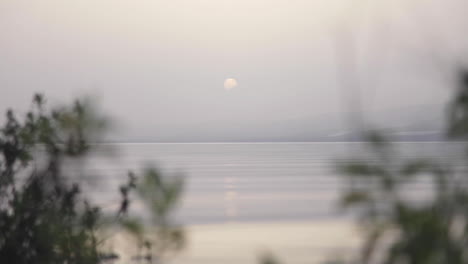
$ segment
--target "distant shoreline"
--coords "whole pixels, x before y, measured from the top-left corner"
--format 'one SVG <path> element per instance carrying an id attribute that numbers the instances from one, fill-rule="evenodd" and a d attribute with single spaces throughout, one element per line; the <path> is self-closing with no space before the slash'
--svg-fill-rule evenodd
<path id="1" fill-rule="evenodd" d="M 355 143 L 357 144 L 368 143 L 371 141 L 250 141 L 243 141 L 235 142 L 237 141 L 213 142 L 169 142 L 147 141 L 123 141 L 117 142 L 106 142 L 94 143 L 91 145 L 116 145 L 121 144 L 119 145 L 130 144 L 343 144 L 341 143 L 351 144 Z M 451 141 L 447 140 L 445 141 L 388 141 L 391 143 L 411 143 L 415 144 L 430 143 L 467 143 L 468 141 Z"/>

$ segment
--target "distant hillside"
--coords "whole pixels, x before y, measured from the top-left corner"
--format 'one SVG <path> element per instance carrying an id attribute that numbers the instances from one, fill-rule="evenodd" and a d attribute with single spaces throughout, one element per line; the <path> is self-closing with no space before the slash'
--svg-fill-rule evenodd
<path id="1" fill-rule="evenodd" d="M 148 127 L 142 127 L 117 135 L 111 135 L 108 140 L 120 142 L 264 142 L 287 141 L 352 141 L 361 140 L 360 133 L 354 128 L 349 128 L 350 124 L 345 119 L 352 115 L 347 115 L 334 114 L 296 118 L 288 120 L 259 120 L 255 122 L 235 122 L 228 120 L 217 120 L 212 123 L 203 123 L 195 121 L 188 123 L 173 124 L 169 125 L 159 124 L 155 127 L 148 123 Z M 366 122 L 366 129 L 375 128 L 386 132 L 391 139 L 397 141 L 436 141 L 443 140 L 444 124 L 444 107 L 440 105 L 425 105 L 378 111 L 362 115 Z M 213 123 L 217 124 L 215 129 Z"/>

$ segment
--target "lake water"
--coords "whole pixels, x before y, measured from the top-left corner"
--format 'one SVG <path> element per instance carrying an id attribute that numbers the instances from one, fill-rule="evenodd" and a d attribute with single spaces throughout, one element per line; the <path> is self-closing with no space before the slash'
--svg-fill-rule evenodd
<path id="1" fill-rule="evenodd" d="M 120 144 L 104 146 L 98 153 L 106 152 L 110 146 L 113 150 L 113 158 L 96 155 L 88 162 L 87 173 L 102 180 L 94 190 L 103 204 L 111 206 L 116 204 L 117 191 L 118 185 L 126 180 L 126 171 L 131 170 L 138 172 L 141 168 L 150 164 L 155 165 L 165 176 L 184 175 L 186 184 L 183 199 L 174 217 L 178 222 L 189 225 L 196 224 L 214 224 L 232 222 L 287 221 L 338 218 L 342 216 L 337 209 L 336 202 L 342 183 L 342 179 L 335 170 L 336 162 L 345 160 L 349 157 L 356 157 L 364 153 L 365 145 L 361 143 L 221 143 L 171 144 Z M 400 158 L 405 159 L 423 156 L 454 163 L 463 149 L 463 143 L 443 143 L 425 142 L 423 143 L 394 143 Z"/>

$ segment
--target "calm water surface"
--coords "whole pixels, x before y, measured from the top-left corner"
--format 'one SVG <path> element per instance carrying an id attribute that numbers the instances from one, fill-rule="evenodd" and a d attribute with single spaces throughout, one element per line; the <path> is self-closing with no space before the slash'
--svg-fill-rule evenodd
<path id="1" fill-rule="evenodd" d="M 184 196 L 174 218 L 184 224 L 200 224 L 234 222 L 302 220 L 343 217 L 337 209 L 336 202 L 343 181 L 334 168 L 337 162 L 345 160 L 350 157 L 357 157 L 364 153 L 365 145 L 360 143 L 197 143 L 195 144 L 120 144 L 103 146 L 99 153 L 107 152 L 109 148 L 113 149 L 113 157 L 95 156 L 88 162 L 87 173 L 98 179 L 93 188 L 99 200 L 106 205 L 115 205 L 118 184 L 126 181 L 126 172 L 130 169 L 138 172 L 142 167 L 152 164 L 158 167 L 165 176 L 184 175 L 186 184 Z M 458 156 L 463 150 L 463 145 L 459 143 L 394 143 L 400 158 L 407 159 L 423 156 L 447 162 L 456 162 Z M 373 156 L 366 156 L 370 161 Z"/>

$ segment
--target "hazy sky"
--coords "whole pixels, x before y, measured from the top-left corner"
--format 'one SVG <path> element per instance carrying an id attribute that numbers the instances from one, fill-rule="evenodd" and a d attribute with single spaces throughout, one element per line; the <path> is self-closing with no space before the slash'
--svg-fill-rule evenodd
<path id="1" fill-rule="evenodd" d="M 450 67 L 461 61 L 467 46 L 467 5 L 461 0 L 420 1 L 410 0 L 373 1 L 331 0 L 122 0 L 36 1 L 0 0 L 0 112 L 11 106 L 19 110 L 27 108 L 32 94 L 37 91 L 42 92 L 53 102 L 66 101 L 73 97 L 88 94 L 98 97 L 103 109 L 118 121 L 124 138 L 142 140 L 227 140 L 260 139 L 269 130 L 278 139 L 293 140 L 296 134 L 291 132 L 319 120 L 336 119 L 343 110 L 350 110 L 345 97 L 360 96 L 369 118 L 379 111 L 417 106 L 441 106 L 449 96 Z M 227 91 L 222 85 L 227 78 L 235 78 L 239 85 Z M 353 75 L 352 64 L 353 55 L 357 66 Z M 359 83 L 360 93 L 355 92 Z"/>

